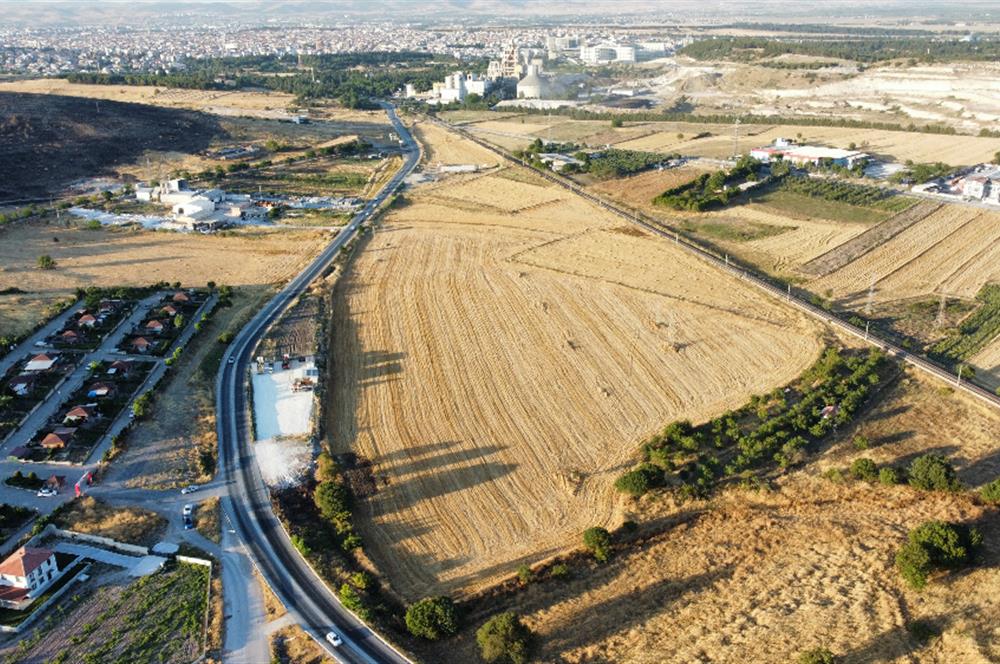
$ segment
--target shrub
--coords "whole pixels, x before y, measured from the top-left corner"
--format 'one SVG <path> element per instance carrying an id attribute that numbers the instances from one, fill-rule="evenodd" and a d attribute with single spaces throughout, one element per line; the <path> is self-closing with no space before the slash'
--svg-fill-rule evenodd
<path id="1" fill-rule="evenodd" d="M 884 467 L 879 470 L 878 480 L 881 484 L 889 486 L 899 484 L 901 480 L 900 473 L 897 469 L 890 467 Z"/>
<path id="2" fill-rule="evenodd" d="M 870 459 L 862 457 L 855 460 L 852 464 L 850 469 L 850 473 L 855 479 L 867 481 L 871 482 L 876 480 L 878 476 L 878 466 Z"/>
<path id="3" fill-rule="evenodd" d="M 919 590 L 925 587 L 929 573 L 937 569 L 953 569 L 973 561 L 976 550 L 982 543 L 982 536 L 978 529 L 958 524 L 951 524 L 939 521 L 927 521 L 909 532 L 907 543 L 896 553 L 896 565 L 902 576 L 912 588 Z"/>
<path id="4" fill-rule="evenodd" d="M 459 621 L 457 609 L 453 601 L 449 597 L 440 596 L 431 598 L 425 598 L 408 607 L 405 616 L 405 622 L 408 630 L 415 636 L 430 640 L 434 640 L 455 634 L 459 628 Z"/>
<path id="5" fill-rule="evenodd" d="M 319 483 L 314 492 L 313 499 L 323 518 L 329 521 L 340 521 L 350 518 L 350 495 L 346 487 L 342 483 L 331 481 L 324 481 Z"/>
<path id="6" fill-rule="evenodd" d="M 583 532 L 583 537 L 584 545 L 594 556 L 599 562 L 604 562 L 608 560 L 610 556 L 611 538 L 610 533 L 605 529 L 601 527 L 592 527 Z"/>
<path id="7" fill-rule="evenodd" d="M 834 654 L 829 649 L 823 648 L 815 648 L 801 653 L 798 658 L 798 664 L 834 664 L 837 660 Z"/>
<path id="8" fill-rule="evenodd" d="M 567 578 L 570 574 L 570 570 L 568 566 L 564 563 L 557 563 L 550 568 L 549 572 L 549 576 L 553 578 Z"/>
<path id="9" fill-rule="evenodd" d="M 957 479 L 954 468 L 944 457 L 934 454 L 926 454 L 915 459 L 912 463 L 909 470 L 909 482 L 913 487 L 925 490 L 948 491 L 957 491 L 961 486 Z"/>
<path id="10" fill-rule="evenodd" d="M 870 446 L 870 442 L 867 437 L 862 435 L 857 435 L 853 440 L 853 444 L 854 448 L 860 451 L 867 450 Z"/>
<path id="11" fill-rule="evenodd" d="M 522 623 L 518 615 L 509 611 L 493 616 L 476 631 L 476 640 L 480 650 L 481 657 L 487 662 L 497 662 L 513 664 L 526 664 L 529 660 L 532 637 L 530 630 Z"/>
<path id="12" fill-rule="evenodd" d="M 663 472 L 660 468 L 650 463 L 643 463 L 634 469 L 623 474 L 614 482 L 617 490 L 635 497 L 641 496 L 654 487 L 662 484 Z"/>
<path id="13" fill-rule="evenodd" d="M 990 503 L 1000 503 L 1000 477 L 984 486 L 980 491 L 981 498 Z"/>
<path id="14" fill-rule="evenodd" d="M 39 255 L 36 261 L 37 266 L 41 269 L 46 270 L 54 269 L 56 266 L 56 262 L 51 256 L 47 254 Z"/>
<path id="15" fill-rule="evenodd" d="M 527 564 L 521 564 L 517 569 L 517 576 L 521 584 L 526 585 L 533 580 L 533 574 L 530 568 Z"/>

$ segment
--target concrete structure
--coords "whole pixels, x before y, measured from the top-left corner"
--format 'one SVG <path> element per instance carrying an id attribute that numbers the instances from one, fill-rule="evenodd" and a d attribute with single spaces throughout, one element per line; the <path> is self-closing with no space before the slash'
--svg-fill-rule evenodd
<path id="1" fill-rule="evenodd" d="M 622 45 L 611 43 L 603 43 L 595 45 L 585 45 L 580 47 L 580 59 L 585 64 L 594 65 L 611 63 L 615 62 L 626 63 L 632 63 L 636 62 L 636 50 L 635 46 L 629 45 Z"/>
<path id="2" fill-rule="evenodd" d="M 545 81 L 540 74 L 539 68 L 535 65 L 531 65 L 527 75 L 517 83 L 517 99 L 541 99 L 545 97 L 547 92 L 547 86 Z"/>
<path id="3" fill-rule="evenodd" d="M 21 547 L 0 564 L 0 606 L 13 609 L 22 609 L 45 590 L 57 576 L 58 570 L 54 553 L 47 549 L 39 548 Z"/>
<path id="4" fill-rule="evenodd" d="M 487 77 L 492 79 L 515 78 L 519 78 L 523 72 L 519 57 L 519 50 L 516 43 L 511 42 L 506 44 L 499 60 L 490 61 L 487 72 Z"/>
<path id="5" fill-rule="evenodd" d="M 554 171 L 558 171 L 568 165 L 582 166 L 584 162 L 571 156 L 560 153 L 538 153 L 537 158 L 547 165 Z"/>
<path id="6" fill-rule="evenodd" d="M 868 160 L 870 156 L 866 153 L 854 150 L 845 150 L 820 146 L 798 145 L 788 140 L 778 138 L 773 145 L 754 149 L 750 151 L 750 156 L 764 163 L 768 163 L 773 160 L 779 158 L 797 165 L 810 164 L 816 166 L 823 164 L 830 164 L 848 168 L 852 168 L 857 164 Z"/>
<path id="7" fill-rule="evenodd" d="M 216 207 L 215 203 L 207 198 L 199 197 L 194 197 L 188 201 L 174 205 L 172 211 L 176 219 L 183 222 L 192 222 L 201 221 L 206 219 L 214 214 Z"/>

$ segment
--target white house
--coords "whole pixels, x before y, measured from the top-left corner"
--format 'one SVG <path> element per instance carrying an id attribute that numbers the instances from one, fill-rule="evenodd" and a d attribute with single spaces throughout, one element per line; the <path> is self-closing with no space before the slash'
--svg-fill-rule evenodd
<path id="1" fill-rule="evenodd" d="M 0 564 L 0 606 L 15 609 L 23 608 L 44 591 L 58 575 L 58 569 L 54 553 L 48 549 L 21 547 Z"/>
<path id="2" fill-rule="evenodd" d="M 137 201 L 146 202 L 150 202 L 157 199 L 159 195 L 159 187 L 153 187 L 149 186 L 137 185 L 135 188 L 135 196 Z"/>
<path id="3" fill-rule="evenodd" d="M 979 200 L 983 199 L 990 193 L 991 185 L 991 179 L 982 175 L 974 175 L 965 178 L 962 185 L 962 193 L 964 196 Z"/>
<path id="4" fill-rule="evenodd" d="M 50 355 L 44 354 L 40 354 L 33 357 L 24 367 L 24 371 L 29 372 L 38 372 L 47 371 L 55 365 L 58 359 L 58 356 L 54 354 Z"/>
<path id="5" fill-rule="evenodd" d="M 204 198 L 199 196 L 173 206 L 172 211 L 175 217 L 179 220 L 199 221 L 214 215 L 216 207 L 215 203 L 207 198 Z"/>

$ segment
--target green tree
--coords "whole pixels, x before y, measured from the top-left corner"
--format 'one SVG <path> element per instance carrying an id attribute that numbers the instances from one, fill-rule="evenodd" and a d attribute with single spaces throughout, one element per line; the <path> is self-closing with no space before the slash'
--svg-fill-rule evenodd
<path id="1" fill-rule="evenodd" d="M 601 527 L 591 527 L 584 531 L 583 536 L 584 545 L 594 556 L 599 562 L 604 562 L 608 560 L 610 556 L 611 538 L 610 533 L 605 529 Z"/>
<path id="2" fill-rule="evenodd" d="M 316 479 L 320 482 L 333 481 L 339 479 L 340 471 L 340 467 L 330 454 L 325 450 L 317 456 L 317 465 L 315 475 Z"/>
<path id="3" fill-rule="evenodd" d="M 623 125 L 623 119 L 620 117 L 615 117 L 611 119 L 611 128 L 621 128 Z"/>
<path id="4" fill-rule="evenodd" d="M 44 254 L 37 257 L 36 263 L 39 268 L 45 270 L 50 270 L 56 268 L 56 262 L 49 254 Z"/>
<path id="5" fill-rule="evenodd" d="M 880 469 L 878 477 L 880 483 L 889 486 L 899 484 L 900 480 L 900 472 L 896 469 L 888 466 Z"/>
<path id="6" fill-rule="evenodd" d="M 513 664 L 525 664 L 529 661 L 532 638 L 532 633 L 521 621 L 520 617 L 516 614 L 508 611 L 492 617 L 477 630 L 476 639 L 483 660 L 490 663 Z"/>
<path id="7" fill-rule="evenodd" d="M 314 503 L 325 520 L 332 521 L 341 521 L 350 518 L 350 510 L 349 506 L 350 498 L 348 490 L 342 483 L 331 481 L 322 481 L 316 488 L 313 495 Z"/>
<path id="8" fill-rule="evenodd" d="M 913 487 L 924 490 L 945 491 L 957 491 L 962 487 L 958 481 L 954 467 L 942 456 L 935 454 L 926 454 L 914 459 L 909 470 L 909 482 Z"/>
<path id="9" fill-rule="evenodd" d="M 434 640 L 455 634 L 459 628 L 459 620 L 457 608 L 451 598 L 444 596 L 439 596 L 421 600 L 409 606 L 404 617 L 408 630 L 415 636 L 430 640 Z"/>
<path id="10" fill-rule="evenodd" d="M 648 463 L 644 463 L 632 470 L 625 473 L 618 478 L 615 483 L 615 488 L 619 491 L 637 497 L 643 495 L 652 488 L 662 483 L 663 475 L 663 471 L 655 465 Z"/>
<path id="11" fill-rule="evenodd" d="M 819 647 L 806 651 L 800 654 L 798 658 L 798 664 L 834 664 L 837 660 L 833 652 L 826 648 Z"/>
<path id="12" fill-rule="evenodd" d="M 926 586 L 929 574 L 936 569 L 954 569 L 972 561 L 976 551 L 982 542 L 982 535 L 977 529 L 958 524 L 953 524 L 937 521 L 927 521 L 909 532 L 907 542 L 897 553 L 895 559 L 896 565 L 901 575 L 911 588 L 919 590 Z"/>
<path id="13" fill-rule="evenodd" d="M 178 329 L 182 328 L 185 320 L 182 314 L 179 313 L 174 316 L 173 323 L 175 328 Z"/>

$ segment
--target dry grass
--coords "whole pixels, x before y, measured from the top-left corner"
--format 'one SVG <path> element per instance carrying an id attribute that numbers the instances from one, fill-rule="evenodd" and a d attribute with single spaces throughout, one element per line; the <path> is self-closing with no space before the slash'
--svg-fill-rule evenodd
<path id="1" fill-rule="evenodd" d="M 11 319 L 0 318 L 0 329 L 30 327 L 44 314 L 42 310 L 17 308 L 68 297 L 78 288 L 92 286 L 146 285 L 160 281 L 180 282 L 185 286 L 203 287 L 208 281 L 235 286 L 253 286 L 281 283 L 294 275 L 309 258 L 317 253 L 330 238 L 327 232 L 310 230 L 256 229 L 226 234 L 208 235 L 114 229 L 93 231 L 61 226 L 53 221 L 13 225 L 0 230 L 0 290 L 17 286 L 26 293 L 14 297 L 19 303 L 0 308 L 0 316 L 11 313 Z M 47 253 L 58 263 L 55 270 L 37 269 L 36 258 Z"/>
<path id="2" fill-rule="evenodd" d="M 936 293 L 965 298 L 972 298 L 986 282 L 1000 280 L 1000 214 L 969 206 L 946 205 L 876 248 L 841 268 L 811 283 L 811 288 L 817 292 L 832 292 L 833 297 L 849 303 L 856 303 L 867 297 L 868 290 L 874 282 L 873 300 L 888 301 Z"/>
<path id="3" fill-rule="evenodd" d="M 506 177 L 504 173 L 451 180 L 408 194 L 412 204 L 392 212 L 336 288 L 331 353 L 344 360 L 333 364 L 328 428 L 336 451 L 351 450 L 372 460 L 380 490 L 359 509 L 359 525 L 367 552 L 406 599 L 441 592 L 463 592 L 490 583 L 513 569 L 575 545 L 579 532 L 589 525 L 614 525 L 621 517 L 610 483 L 629 461 L 640 438 L 674 418 L 705 418 L 795 377 L 820 350 L 815 325 L 661 240 L 642 234 L 575 197 Z M 489 205 L 475 204 L 472 188 L 491 196 Z M 538 207 L 510 212 L 527 201 Z"/>
<path id="4" fill-rule="evenodd" d="M 999 337 L 973 357 L 970 361 L 973 367 L 976 369 L 979 380 L 985 384 L 991 389 L 996 390 L 1000 390 L 1000 337 Z"/>
<path id="5" fill-rule="evenodd" d="M 652 203 L 653 199 L 668 189 L 680 186 L 692 181 L 702 174 L 712 169 L 688 165 L 662 171 L 653 170 L 629 177 L 598 182 L 590 187 L 596 194 L 618 201 L 638 210 L 658 209 L 662 212 L 662 208 L 653 208 Z"/>
<path id="6" fill-rule="evenodd" d="M 839 486 L 825 480 L 800 476 L 788 479 L 776 492 L 728 491 L 708 504 L 689 504 L 679 508 L 652 501 L 639 514 L 659 529 L 650 539 L 624 547 L 607 565 L 575 564 L 571 580 L 544 580 L 512 595 L 480 602 L 481 612 L 469 618 L 477 625 L 491 612 L 511 609 L 521 613 L 538 636 L 540 661 L 579 662 L 791 662 L 806 648 L 825 647 L 844 657 L 844 662 L 956 662 L 993 661 L 1000 651 L 1000 635 L 994 629 L 999 613 L 993 589 L 1000 579 L 995 549 L 989 550 L 982 564 L 968 572 L 935 579 L 923 594 L 906 590 L 893 567 L 893 556 L 909 529 L 930 518 L 958 521 L 989 520 L 987 549 L 997 541 L 997 515 L 964 498 L 938 494 L 922 494 L 904 487 Z M 916 619 L 929 619 L 946 630 L 946 639 L 923 653 L 905 626 Z M 473 661 L 477 654 L 470 629 L 457 641 L 438 651 L 441 661 Z"/>
<path id="7" fill-rule="evenodd" d="M 269 622 L 286 615 L 287 611 L 284 606 L 261 576 L 259 572 L 254 568 L 254 575 L 260 586 L 263 597 L 265 610 Z"/>
<path id="8" fill-rule="evenodd" d="M 154 512 L 136 507 L 113 507 L 90 496 L 84 496 L 67 503 L 65 508 L 59 511 L 53 520 L 57 527 L 78 532 L 112 538 L 119 541 L 146 546 L 151 546 L 159 541 L 166 529 L 167 520 Z"/>
<path id="9" fill-rule="evenodd" d="M 297 624 L 279 630 L 272 635 L 271 640 L 273 661 L 283 664 L 331 664 L 335 661 L 303 630 Z"/>
<path id="10" fill-rule="evenodd" d="M 196 530 L 203 536 L 216 543 L 221 542 L 220 507 L 220 499 L 216 495 L 198 503 L 194 520 Z"/>
<path id="11" fill-rule="evenodd" d="M 126 451 L 108 468 L 109 480 L 125 482 L 126 486 L 161 489 L 174 488 L 194 482 L 208 481 L 211 477 L 203 473 L 199 458 L 200 450 L 215 449 L 217 444 L 214 405 L 214 369 L 202 370 L 203 364 L 219 352 L 221 346 L 217 340 L 222 331 L 236 331 L 254 313 L 272 292 L 271 287 L 242 288 L 235 292 L 232 307 L 218 309 L 207 326 L 189 343 L 179 363 L 174 365 L 165 385 L 161 385 L 154 400 L 152 415 L 128 435 Z"/>
<path id="12" fill-rule="evenodd" d="M 859 423 L 844 432 L 842 442 L 816 463 L 816 473 L 834 466 L 847 467 L 857 457 L 868 457 L 880 464 L 904 465 L 920 453 L 935 452 L 951 458 L 957 468 L 960 480 L 971 487 L 978 487 L 1000 477 L 1000 417 L 995 409 L 936 380 L 932 380 L 913 370 L 908 370 L 900 380 L 890 388 L 873 411 Z M 859 434 L 870 441 L 870 449 L 861 451 L 855 449 L 850 442 Z"/>

